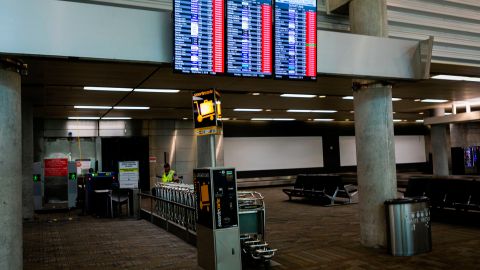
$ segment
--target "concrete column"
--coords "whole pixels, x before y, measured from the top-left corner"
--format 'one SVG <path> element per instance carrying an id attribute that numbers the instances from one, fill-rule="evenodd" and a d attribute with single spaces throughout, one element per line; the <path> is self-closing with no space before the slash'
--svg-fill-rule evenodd
<path id="1" fill-rule="evenodd" d="M 0 269 L 5 269 L 14 270 L 23 268 L 22 239 L 22 164 L 21 99 L 21 82 L 20 75 L 14 72 L 6 70 L 0 68 L 0 177 Z"/>
<path id="2" fill-rule="evenodd" d="M 449 176 L 449 171 L 448 160 L 450 155 L 449 146 L 449 137 L 447 131 L 448 125 L 431 125 L 431 142 L 432 154 L 433 174 L 439 176 Z M 434 116 L 443 116 L 445 113 L 445 108 L 436 108 L 433 112 Z"/>
<path id="3" fill-rule="evenodd" d="M 32 220 L 34 216 L 33 189 L 33 183 L 32 179 L 33 171 L 33 115 L 32 103 L 26 100 L 22 100 L 22 168 L 23 178 L 22 185 L 23 219 L 28 220 Z"/>
<path id="4" fill-rule="evenodd" d="M 223 135 L 215 135 L 212 140 L 212 136 L 197 136 L 197 168 L 210 167 L 214 166 L 216 167 L 220 167 L 224 166 L 223 149 Z"/>
<path id="5" fill-rule="evenodd" d="M 360 230 L 360 240 L 363 245 L 369 247 L 386 247 L 386 229 L 384 201 L 396 197 L 396 170 L 393 125 L 392 102 L 392 93 L 391 86 L 382 84 L 378 82 L 369 80 L 354 80 L 354 98 L 357 174 L 359 193 Z M 351 29 L 351 33 L 383 37 L 388 37 L 386 4 L 386 0 L 353 0 L 350 4 L 349 9 Z"/>

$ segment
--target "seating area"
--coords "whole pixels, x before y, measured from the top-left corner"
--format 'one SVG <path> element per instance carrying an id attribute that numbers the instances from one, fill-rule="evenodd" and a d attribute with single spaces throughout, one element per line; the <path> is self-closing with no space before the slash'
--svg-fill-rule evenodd
<path id="1" fill-rule="evenodd" d="M 413 177 L 409 179 L 405 197 L 424 196 L 430 197 L 432 209 L 451 209 L 467 211 L 480 211 L 480 181 L 474 180 L 467 178 L 437 177 Z"/>
<path id="2" fill-rule="evenodd" d="M 353 198 L 358 192 L 356 186 L 351 184 L 345 184 L 342 179 L 342 176 L 335 174 L 299 174 L 297 177 L 293 188 L 289 188 L 283 189 L 283 192 L 288 195 L 290 201 L 294 197 L 304 198 L 309 200 L 322 201 L 327 201 L 326 205 L 347 204 L 353 203 Z"/>

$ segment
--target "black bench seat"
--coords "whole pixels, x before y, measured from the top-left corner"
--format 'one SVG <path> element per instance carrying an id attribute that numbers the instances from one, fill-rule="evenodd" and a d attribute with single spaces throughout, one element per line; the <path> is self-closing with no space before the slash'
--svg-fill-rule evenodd
<path id="1" fill-rule="evenodd" d="M 341 175 L 329 174 L 299 174 L 292 189 L 290 188 L 283 189 L 283 192 L 288 195 L 290 201 L 294 197 L 307 198 L 305 199 L 317 200 L 328 199 L 331 205 L 338 204 L 340 198 L 348 199 L 341 204 L 352 203 L 352 198 L 357 192 L 355 185 L 344 185 Z"/>

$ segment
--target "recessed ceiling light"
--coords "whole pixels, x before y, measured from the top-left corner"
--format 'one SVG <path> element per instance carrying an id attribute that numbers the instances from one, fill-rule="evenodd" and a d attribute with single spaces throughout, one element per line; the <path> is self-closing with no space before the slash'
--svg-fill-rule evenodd
<path id="1" fill-rule="evenodd" d="M 393 122 L 401 122 L 404 120 L 400 119 L 393 119 Z"/>
<path id="2" fill-rule="evenodd" d="M 285 97 L 298 98 L 312 98 L 316 97 L 316 95 L 310 94 L 281 94 L 281 97 Z"/>
<path id="3" fill-rule="evenodd" d="M 345 96 L 343 97 L 342 98 L 342 99 L 347 100 L 352 100 L 355 98 L 352 96 Z"/>
<path id="4" fill-rule="evenodd" d="M 457 76 L 454 75 L 437 75 L 430 77 L 433 79 L 450 80 L 461 81 L 465 81 L 480 82 L 480 78 L 478 77 Z"/>
<path id="5" fill-rule="evenodd" d="M 258 112 L 263 111 L 263 109 L 245 108 L 238 108 L 234 109 L 234 111 L 245 112 Z"/>
<path id="6" fill-rule="evenodd" d="M 124 92 L 128 92 L 133 90 L 133 88 L 128 88 L 110 87 L 98 87 L 90 86 L 86 86 L 82 89 L 86 90 L 95 91 L 113 91 Z"/>
<path id="7" fill-rule="evenodd" d="M 352 111 L 350 111 L 351 114 L 355 114 L 354 113 L 353 109 Z"/>
<path id="8" fill-rule="evenodd" d="M 418 102 L 422 101 L 420 100 L 422 99 L 416 99 L 413 101 Z"/>
<path id="9" fill-rule="evenodd" d="M 422 115 L 424 114 L 424 112 L 420 112 L 417 114 Z"/>
<path id="10" fill-rule="evenodd" d="M 184 120 L 188 120 L 188 118 L 184 117 L 185 118 L 181 118 Z"/>
<path id="11" fill-rule="evenodd" d="M 98 120 L 101 118 L 99 117 L 68 117 L 68 119 L 73 120 Z"/>
<path id="12" fill-rule="evenodd" d="M 326 95 L 320 95 L 319 98 L 326 98 Z"/>
<path id="13" fill-rule="evenodd" d="M 134 92 L 139 92 L 156 93 L 179 93 L 180 91 L 181 90 L 171 89 L 148 89 L 138 88 L 140 89 L 135 89 Z"/>
<path id="14" fill-rule="evenodd" d="M 335 113 L 338 111 L 334 110 L 310 110 L 294 109 L 290 109 L 286 111 L 288 112 L 299 113 Z"/>
<path id="15" fill-rule="evenodd" d="M 422 99 L 421 102 L 430 103 L 441 103 L 448 102 L 448 100 L 442 99 Z"/>
<path id="16" fill-rule="evenodd" d="M 80 105 L 75 105 L 74 108 L 77 109 L 110 109 L 113 107 L 109 106 L 96 106 Z"/>
<path id="17" fill-rule="evenodd" d="M 393 97 L 392 100 L 393 101 L 399 101 L 403 99 L 401 98 L 397 98 Z"/>
<path id="18" fill-rule="evenodd" d="M 319 118 L 315 119 L 312 120 L 316 121 L 334 121 L 334 119 Z"/>
<path id="19" fill-rule="evenodd" d="M 229 118 L 220 118 L 220 120 L 225 121 L 227 121 L 231 119 Z"/>
<path id="20" fill-rule="evenodd" d="M 128 120 L 133 118 L 130 117 L 104 117 L 100 119 L 104 120 Z"/>
<path id="21" fill-rule="evenodd" d="M 271 110 L 272 109 L 267 109 L 264 111 L 270 112 Z"/>
<path id="22" fill-rule="evenodd" d="M 423 123 L 425 121 L 422 119 L 417 119 L 415 122 L 419 123 Z"/>
<path id="23" fill-rule="evenodd" d="M 113 107 L 113 109 L 120 110 L 149 110 L 150 108 L 151 107 L 141 106 L 117 106 Z"/>
<path id="24" fill-rule="evenodd" d="M 252 95 L 257 96 L 261 94 L 257 92 L 253 92 L 255 93 L 252 93 Z"/>
<path id="25" fill-rule="evenodd" d="M 252 121 L 293 121 L 297 119 L 291 118 L 251 118 Z"/>
<path id="26" fill-rule="evenodd" d="M 445 112 L 444 115 L 451 115 L 453 113 Z"/>

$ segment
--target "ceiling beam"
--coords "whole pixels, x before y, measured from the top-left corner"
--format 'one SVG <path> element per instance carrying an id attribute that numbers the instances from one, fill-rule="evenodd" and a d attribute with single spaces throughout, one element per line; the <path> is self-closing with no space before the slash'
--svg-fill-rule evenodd
<path id="1" fill-rule="evenodd" d="M 469 122 L 480 121 L 480 111 L 474 111 L 476 112 L 463 113 L 441 116 L 425 118 L 424 120 L 424 124 L 427 125 L 445 124 L 458 123 Z"/>

